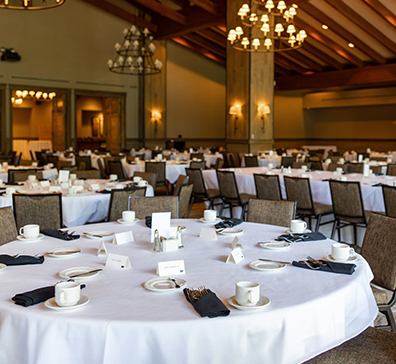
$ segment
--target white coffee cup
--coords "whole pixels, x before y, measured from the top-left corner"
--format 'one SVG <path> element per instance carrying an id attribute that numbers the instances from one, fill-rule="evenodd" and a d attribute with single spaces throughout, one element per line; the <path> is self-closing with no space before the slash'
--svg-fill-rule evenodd
<path id="1" fill-rule="evenodd" d="M 307 165 L 302 165 L 301 168 L 302 170 L 306 171 L 307 169 Z"/>
<path id="2" fill-rule="evenodd" d="M 352 248 L 347 244 L 340 243 L 336 243 L 332 245 L 332 256 L 335 261 L 347 261 L 349 257 L 354 255 L 355 253 L 354 249 Z"/>
<path id="3" fill-rule="evenodd" d="M 228 171 L 233 172 L 234 172 L 234 168 L 229 168 Z"/>
<path id="4" fill-rule="evenodd" d="M 131 222 L 135 220 L 135 211 L 123 211 L 122 214 L 122 218 L 124 222 Z"/>
<path id="5" fill-rule="evenodd" d="M 49 168 L 53 168 L 54 166 L 54 164 L 52 163 L 48 163 Z"/>
<path id="6" fill-rule="evenodd" d="M 76 189 L 72 187 L 69 187 L 68 190 L 68 194 L 71 195 L 75 195 L 76 193 Z"/>
<path id="7" fill-rule="evenodd" d="M 76 180 L 77 178 L 77 174 L 73 173 L 69 175 L 70 180 Z"/>
<path id="8" fill-rule="evenodd" d="M 28 177 L 28 181 L 31 182 L 35 182 L 36 180 L 36 175 L 29 175 Z"/>
<path id="9" fill-rule="evenodd" d="M 48 165 L 45 165 L 44 168 L 44 170 L 48 170 L 52 168 Z"/>
<path id="10" fill-rule="evenodd" d="M 76 282 L 60 282 L 55 285 L 55 301 L 58 306 L 64 307 L 73 306 L 77 304 L 80 299 L 80 284 Z"/>
<path id="11" fill-rule="evenodd" d="M 110 178 L 111 181 L 117 180 L 118 179 L 118 175 L 116 174 L 110 174 L 109 178 Z"/>
<path id="12" fill-rule="evenodd" d="M 239 305 L 244 306 L 251 306 L 255 305 L 259 302 L 260 296 L 260 286 L 257 282 L 243 281 L 236 283 L 236 287 L 235 298 Z"/>
<path id="13" fill-rule="evenodd" d="M 301 220 L 292 220 L 291 223 L 290 229 L 292 233 L 303 233 L 306 228 L 307 228 L 307 224 L 305 221 Z"/>
<path id="14" fill-rule="evenodd" d="M 273 167 L 273 163 L 268 163 L 268 166 L 267 166 L 270 171 Z"/>
<path id="15" fill-rule="evenodd" d="M 336 170 L 337 172 L 342 173 L 343 173 L 343 168 L 337 167 Z"/>
<path id="16" fill-rule="evenodd" d="M 204 213 L 204 220 L 207 221 L 215 221 L 216 219 L 217 211 L 215 210 L 205 210 Z"/>
<path id="17" fill-rule="evenodd" d="M 348 176 L 341 176 L 340 179 L 340 181 L 346 182 L 348 180 L 347 177 Z"/>
<path id="18" fill-rule="evenodd" d="M 0 179 L 0 186 L 3 186 L 3 182 L 4 183 L 2 179 Z"/>
<path id="19" fill-rule="evenodd" d="M 134 176 L 133 178 L 133 182 L 137 183 L 142 180 L 143 180 L 143 178 L 139 176 Z"/>
<path id="20" fill-rule="evenodd" d="M 7 187 L 6 190 L 6 194 L 10 196 L 14 193 L 16 192 L 16 188 L 14 187 Z"/>
<path id="21" fill-rule="evenodd" d="M 2 165 L 5 169 L 8 165 L 8 162 L 2 162 Z"/>
<path id="22" fill-rule="evenodd" d="M 138 183 L 139 188 L 140 187 L 143 187 L 148 186 L 148 181 L 144 180 L 140 180 Z"/>
<path id="23" fill-rule="evenodd" d="M 124 189 L 124 185 L 120 184 L 117 184 L 113 187 L 116 189 Z"/>
<path id="24" fill-rule="evenodd" d="M 32 166 L 35 167 L 39 166 L 38 165 L 38 163 L 36 162 L 32 162 Z"/>
<path id="25" fill-rule="evenodd" d="M 37 238 L 40 232 L 40 228 L 39 225 L 33 224 L 29 224 L 31 225 L 26 225 L 20 228 L 19 230 L 19 234 L 24 236 L 27 239 Z"/>

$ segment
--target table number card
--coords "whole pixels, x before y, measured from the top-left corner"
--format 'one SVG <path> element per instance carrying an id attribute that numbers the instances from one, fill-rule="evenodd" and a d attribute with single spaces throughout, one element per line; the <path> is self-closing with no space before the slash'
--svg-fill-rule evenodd
<path id="1" fill-rule="evenodd" d="M 215 230 L 208 228 L 201 228 L 200 234 L 200 238 L 202 238 L 208 240 L 217 240 L 217 235 Z"/>
<path id="2" fill-rule="evenodd" d="M 132 242 L 134 241 L 134 237 L 132 231 L 128 231 L 124 232 L 115 234 L 113 239 L 112 244 L 119 245 L 120 245 Z"/>
<path id="3" fill-rule="evenodd" d="M 107 256 L 107 250 L 104 242 L 102 241 L 97 253 L 97 256 Z"/>
<path id="4" fill-rule="evenodd" d="M 239 244 L 239 240 L 238 237 L 235 236 L 231 245 L 232 249 L 241 248 L 239 249 L 244 250 L 244 246 L 240 243 Z"/>
<path id="5" fill-rule="evenodd" d="M 238 264 L 238 263 L 244 259 L 244 256 L 242 251 L 239 247 L 235 249 L 231 251 L 231 252 L 227 258 L 226 263 Z"/>
<path id="6" fill-rule="evenodd" d="M 42 187 L 50 187 L 50 181 L 46 180 L 44 181 L 40 181 L 41 188 Z"/>
<path id="7" fill-rule="evenodd" d="M 70 171 L 68 170 L 59 170 L 59 172 L 58 176 L 59 182 L 68 182 L 69 178 Z"/>
<path id="8" fill-rule="evenodd" d="M 50 192 L 62 192 L 62 190 L 60 186 L 50 186 L 49 191 Z"/>
<path id="9" fill-rule="evenodd" d="M 157 270 L 156 272 L 158 276 L 168 276 L 185 274 L 185 265 L 184 260 L 178 260 L 176 261 L 170 261 L 158 262 L 157 265 Z"/>
<path id="10" fill-rule="evenodd" d="M 92 191 L 96 191 L 100 190 L 100 187 L 98 183 L 93 183 L 95 184 L 91 184 L 90 189 Z"/>
<path id="11" fill-rule="evenodd" d="M 84 189 L 85 188 L 81 185 L 76 185 L 78 186 L 73 186 L 73 188 L 76 192 L 79 191 L 83 191 Z"/>
<path id="12" fill-rule="evenodd" d="M 155 230 L 158 230 L 159 234 L 159 236 L 169 237 L 171 220 L 171 212 L 164 212 L 160 213 L 153 213 L 152 215 L 151 232 L 151 242 L 154 242 L 154 236 Z"/>
<path id="13" fill-rule="evenodd" d="M 131 268 L 131 266 L 130 261 L 128 256 L 119 255 L 113 254 L 109 254 L 107 259 L 106 262 L 106 266 L 123 269 L 127 268 Z"/>

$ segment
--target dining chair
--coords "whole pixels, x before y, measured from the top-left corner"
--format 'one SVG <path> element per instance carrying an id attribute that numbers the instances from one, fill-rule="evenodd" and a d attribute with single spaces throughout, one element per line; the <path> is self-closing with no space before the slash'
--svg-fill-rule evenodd
<path id="1" fill-rule="evenodd" d="M 12 165 L 11 161 L 12 163 L 12 158 L 11 158 L 8 156 L 1 156 L 0 159 L 0 163 L 7 162 L 10 167 Z"/>
<path id="2" fill-rule="evenodd" d="M 314 170 L 323 170 L 323 165 L 321 161 L 312 161 L 311 164 L 311 168 L 309 169 Z"/>
<path id="3" fill-rule="evenodd" d="M 15 183 L 15 175 L 28 172 L 29 173 L 35 173 L 37 170 L 34 168 L 29 168 L 27 169 L 22 169 L 24 170 L 18 169 L 8 169 L 8 183 Z M 26 181 L 26 179 L 22 180 L 25 181 Z M 18 180 L 21 181 L 21 179 Z"/>
<path id="4" fill-rule="evenodd" d="M 178 217 L 180 218 L 184 218 L 187 212 L 189 201 L 190 201 L 193 189 L 193 184 L 191 183 L 189 184 L 184 184 L 180 186 L 177 196 L 178 196 Z"/>
<path id="5" fill-rule="evenodd" d="M 75 164 L 78 166 L 80 166 L 80 163 L 85 163 L 85 169 L 87 170 L 91 170 L 92 168 L 91 156 L 84 156 L 76 155 L 75 160 Z"/>
<path id="6" fill-rule="evenodd" d="M 184 185 L 188 183 L 189 177 L 185 175 L 180 174 L 174 186 L 173 190 L 173 194 L 174 196 L 178 196 L 179 192 L 181 186 Z"/>
<path id="7" fill-rule="evenodd" d="M 347 163 L 347 171 L 350 173 L 363 173 L 364 165 L 364 163 Z"/>
<path id="8" fill-rule="evenodd" d="M 215 163 L 214 166 L 212 165 L 213 166 L 215 170 L 223 168 L 224 164 L 224 160 L 221 158 L 217 158 Z"/>
<path id="9" fill-rule="evenodd" d="M 346 164 L 330 163 L 329 164 L 327 168 L 327 171 L 335 171 L 338 169 L 336 168 L 340 168 L 344 171 L 342 172 L 347 172 L 348 168 L 348 165 Z"/>
<path id="10" fill-rule="evenodd" d="M 282 156 L 281 159 L 281 166 L 285 168 L 292 167 L 293 163 L 294 162 L 296 161 L 296 157 L 294 156 Z"/>
<path id="11" fill-rule="evenodd" d="M 14 165 L 15 167 L 19 166 L 21 159 L 22 155 L 22 152 L 16 157 Z"/>
<path id="12" fill-rule="evenodd" d="M 239 193 L 238 187 L 236 182 L 235 173 L 230 171 L 223 171 L 217 170 L 216 172 L 219 188 L 220 196 L 222 200 L 222 204 L 220 210 L 219 216 L 221 217 L 223 212 L 224 207 L 229 208 L 231 218 L 233 217 L 232 210 L 233 206 L 241 206 L 242 208 L 241 219 L 244 220 L 249 199 L 256 198 L 256 196 L 254 195 L 243 193 Z"/>
<path id="13" fill-rule="evenodd" d="M 304 364 L 360 364 L 366 363 L 377 364 L 391 364 L 396 362 L 396 334 L 392 332 L 371 327 L 368 327 L 367 329 L 357 336 L 352 339 L 347 341 L 336 347 L 319 355 L 308 361 L 304 362 Z"/>
<path id="14" fill-rule="evenodd" d="M 390 176 L 396 176 L 396 163 L 392 163 L 387 165 L 387 172 L 386 174 Z"/>
<path id="15" fill-rule="evenodd" d="M 253 174 L 255 185 L 256 191 L 256 195 L 257 199 L 272 200 L 282 200 L 281 189 L 280 184 L 279 175 Z"/>
<path id="16" fill-rule="evenodd" d="M 202 153 L 190 153 L 190 160 L 193 160 L 195 158 L 200 160 L 204 160 L 204 154 Z"/>
<path id="17" fill-rule="evenodd" d="M 396 218 L 396 186 L 390 186 L 382 184 L 381 186 L 382 188 L 383 195 L 386 215 L 392 217 Z"/>
<path id="18" fill-rule="evenodd" d="M 169 193 L 168 185 L 169 183 L 166 178 L 166 162 L 147 162 L 149 161 L 145 162 L 145 171 L 147 172 L 151 172 L 158 173 L 157 178 L 156 187 L 163 186 L 165 186 L 166 194 L 167 196 Z"/>
<path id="19" fill-rule="evenodd" d="M 364 210 L 361 188 L 360 182 L 350 181 L 345 181 L 329 180 L 333 209 L 335 220 L 333 226 L 331 237 L 333 240 L 336 229 L 338 232 L 338 240 L 341 241 L 341 237 L 340 230 L 345 227 L 352 226 L 354 234 L 354 244 L 356 247 L 357 239 L 357 227 L 367 227 L 367 224 L 370 212 Z"/>
<path id="20" fill-rule="evenodd" d="M 98 158 L 97 161 L 100 173 L 102 179 L 107 179 L 108 177 L 108 176 L 106 172 L 103 158 Z"/>
<path id="21" fill-rule="evenodd" d="M 374 157 L 370 157 L 371 162 L 372 161 L 387 162 L 388 157 L 380 157 L 372 156 Z"/>
<path id="22" fill-rule="evenodd" d="M 35 152 L 36 156 L 37 161 L 38 159 L 39 166 L 43 166 L 47 164 L 47 161 L 45 153 L 38 151 Z"/>
<path id="23" fill-rule="evenodd" d="M 15 220 L 18 230 L 22 227 L 29 224 L 38 224 L 41 230 L 46 228 L 53 229 L 59 229 L 63 227 L 62 200 L 62 193 L 40 194 L 22 194 L 14 193 L 12 196 Z"/>
<path id="24" fill-rule="evenodd" d="M 14 151 L 10 151 L 8 154 L 8 157 L 12 159 L 11 160 L 9 164 L 12 165 L 16 164 L 15 163 L 16 157 L 16 153 L 18 152 Z"/>
<path id="25" fill-rule="evenodd" d="M 0 245 L 2 245 L 10 242 L 16 239 L 16 238 L 18 234 L 16 227 L 15 220 L 12 209 L 9 205 L 8 207 L 6 207 L 0 208 L 0 232 L 1 230 L 0 239 Z"/>
<path id="26" fill-rule="evenodd" d="M 155 196 L 153 197 L 133 197 L 129 199 L 130 205 L 130 210 L 135 212 L 136 218 L 141 219 L 145 219 L 146 216 L 150 216 L 156 212 L 171 212 L 171 218 L 175 219 L 178 218 L 178 196 Z"/>
<path id="27" fill-rule="evenodd" d="M 74 172 L 77 176 L 77 178 L 82 179 L 100 179 L 101 177 L 100 171 L 95 169 L 90 169 L 92 170 L 78 170 Z"/>
<path id="28" fill-rule="evenodd" d="M 246 221 L 249 222 L 259 223 L 273 225 L 282 226 L 290 228 L 291 220 L 295 219 L 295 215 L 297 203 L 296 201 L 292 201 L 280 200 L 278 201 L 272 200 L 254 199 L 250 199 L 248 204 L 247 217 Z"/>
<path id="29" fill-rule="evenodd" d="M 113 160 L 115 161 L 108 161 L 109 170 L 109 174 L 116 174 L 118 177 L 118 179 L 127 179 L 127 177 L 125 175 L 123 167 L 121 161 L 117 161 Z"/>
<path id="30" fill-rule="evenodd" d="M 133 177 L 140 177 L 147 181 L 149 185 L 151 185 L 155 191 L 158 174 L 157 172 L 147 172 L 135 171 L 133 175 Z"/>
<path id="31" fill-rule="evenodd" d="M 190 167 L 188 168 L 195 169 L 205 169 L 206 165 L 206 164 L 205 160 L 202 160 L 198 161 L 191 161 L 190 163 Z"/>
<path id="32" fill-rule="evenodd" d="M 396 246 L 395 242 L 396 230 L 396 218 L 391 217 L 376 213 L 372 213 L 365 234 L 362 245 L 361 254 L 367 261 L 373 273 L 374 278 L 371 282 L 371 286 L 378 306 L 379 312 L 385 315 L 387 325 L 379 325 L 376 327 L 388 329 L 396 333 L 396 323 L 391 309 L 396 301 Z M 385 290 L 393 292 L 390 301 Z"/>
<path id="33" fill-rule="evenodd" d="M 14 173 L 13 178 L 13 183 L 21 182 L 25 182 L 28 180 L 28 176 L 33 175 L 35 175 L 37 180 L 42 180 L 43 178 L 43 172 L 41 171 L 32 172 L 28 172 L 25 170 L 20 170 L 20 172 L 16 173 Z"/>
<path id="34" fill-rule="evenodd" d="M 192 193 L 190 205 L 187 217 L 189 217 L 193 204 L 197 200 L 196 202 L 202 201 L 209 201 L 209 209 L 213 209 L 214 203 L 214 198 L 220 198 L 220 194 L 219 190 L 215 189 L 207 189 L 203 178 L 202 169 L 194 169 L 186 168 L 185 170 L 187 175 L 189 178 L 189 182 L 193 184 L 193 188 Z"/>
<path id="35" fill-rule="evenodd" d="M 146 187 L 141 187 L 137 188 L 128 188 L 117 190 L 119 189 L 112 189 L 110 198 L 107 218 L 107 222 L 116 221 L 122 218 L 122 212 L 128 210 L 128 200 L 130 196 L 139 197 L 144 197 L 146 193 Z"/>
<path id="36" fill-rule="evenodd" d="M 52 155 L 48 155 L 46 156 L 47 164 L 50 163 L 52 163 L 56 168 L 59 158 L 59 157 Z"/>
<path id="37" fill-rule="evenodd" d="M 230 168 L 235 168 L 237 166 L 236 163 L 234 154 L 229 152 L 228 154 L 227 152 L 227 156 L 228 166 Z"/>
<path id="38" fill-rule="evenodd" d="M 78 170 L 77 166 L 68 165 L 68 166 L 66 165 L 65 167 L 65 165 L 61 167 L 61 170 L 69 170 L 70 172 L 74 172 Z"/>
<path id="39" fill-rule="evenodd" d="M 301 169 L 302 166 L 307 166 L 307 169 L 310 169 L 311 165 L 311 163 L 309 162 L 296 162 L 296 161 L 292 163 L 292 168 L 295 169 Z"/>
<path id="40" fill-rule="evenodd" d="M 258 158 L 257 155 L 253 156 L 251 156 L 245 155 L 244 157 L 245 163 L 245 167 L 257 167 L 259 166 L 258 162 Z"/>
<path id="41" fill-rule="evenodd" d="M 62 167 L 66 167 L 71 166 L 72 162 L 70 161 L 58 160 L 57 165 L 55 166 L 58 170 L 58 171 L 62 169 L 64 168 Z"/>
<path id="42" fill-rule="evenodd" d="M 284 176 L 284 181 L 287 198 L 288 201 L 297 201 L 297 213 L 300 217 L 308 219 L 308 228 L 312 230 L 312 218 L 316 219 L 315 231 L 318 231 L 320 226 L 333 222 L 333 220 L 324 222 L 324 223 L 321 222 L 322 216 L 329 215 L 333 212 L 332 206 L 318 203 L 313 201 L 310 182 L 309 178 L 288 176 Z"/>
<path id="43" fill-rule="evenodd" d="M 32 161 L 35 161 L 36 159 L 34 155 L 32 150 L 29 150 L 29 153 Z"/>
<path id="44" fill-rule="evenodd" d="M 381 174 L 382 170 L 382 166 L 380 165 L 376 165 L 378 166 L 370 166 L 370 171 L 371 169 L 372 173 L 377 174 Z"/>

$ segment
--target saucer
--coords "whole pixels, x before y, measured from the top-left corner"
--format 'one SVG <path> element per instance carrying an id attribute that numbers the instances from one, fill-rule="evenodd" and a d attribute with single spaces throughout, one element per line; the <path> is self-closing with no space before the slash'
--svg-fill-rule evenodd
<path id="1" fill-rule="evenodd" d="M 108 240 L 113 238 L 114 234 L 114 232 L 106 231 L 93 231 L 93 232 L 85 234 L 87 238 L 98 240 L 100 239 L 104 240 Z"/>
<path id="2" fill-rule="evenodd" d="M 164 277 L 159 277 L 161 278 L 155 278 L 148 281 L 144 283 L 144 287 L 148 290 L 156 292 L 166 292 L 177 291 L 185 287 L 186 285 L 186 281 L 180 278 L 175 278 L 176 281 L 179 286 L 180 284 L 180 288 L 176 288 L 174 282 L 169 279 Z"/>
<path id="3" fill-rule="evenodd" d="M 214 220 L 209 221 L 205 220 L 202 216 L 202 218 L 200 218 L 200 221 L 204 223 L 211 224 L 215 224 L 221 221 L 221 218 L 217 218 Z"/>
<path id="4" fill-rule="evenodd" d="M 58 306 L 58 305 L 55 301 L 55 297 L 53 297 L 49 299 L 45 302 L 45 306 L 50 309 L 55 310 L 66 310 L 75 309 L 83 306 L 89 302 L 89 298 L 85 296 L 81 295 L 80 298 L 80 299 L 75 305 L 71 306 Z"/>
<path id="5" fill-rule="evenodd" d="M 357 256 L 350 256 L 347 260 L 343 261 L 335 260 L 332 256 L 331 254 L 326 257 L 326 258 L 331 261 L 339 263 L 352 263 L 356 261 L 357 260 Z"/>
<path id="6" fill-rule="evenodd" d="M 292 229 L 289 229 L 285 231 L 287 232 L 285 233 L 292 234 L 290 235 L 295 234 L 301 234 L 310 233 L 313 232 L 309 229 L 305 229 L 302 233 L 298 233 L 294 232 L 294 233 L 290 230 Z"/>
<path id="7" fill-rule="evenodd" d="M 35 242 L 40 240 L 44 238 L 45 236 L 45 235 L 40 233 L 36 238 L 26 238 L 22 235 L 18 235 L 17 238 L 19 240 L 23 242 Z"/>
<path id="8" fill-rule="evenodd" d="M 232 228 L 226 228 L 220 232 L 218 232 L 218 234 L 228 236 L 234 236 L 239 235 L 243 233 L 243 231 L 242 229 Z"/>
<path id="9" fill-rule="evenodd" d="M 74 268 L 70 268 L 62 270 L 59 274 L 60 277 L 66 279 L 71 279 L 78 280 L 82 279 L 82 280 L 94 277 L 100 273 L 100 271 L 98 271 L 88 274 L 73 278 L 69 276 L 71 276 L 77 274 L 83 274 L 83 273 L 92 271 L 98 269 L 94 267 L 72 267 Z"/>
<path id="10" fill-rule="evenodd" d="M 46 254 L 51 257 L 59 258 L 63 258 L 77 255 L 81 253 L 81 249 L 76 247 L 63 247 L 61 248 L 53 249 L 47 252 Z"/>
<path id="11" fill-rule="evenodd" d="M 7 266 L 5 264 L 1 263 L 0 264 L 0 271 L 4 270 Z"/>
<path id="12" fill-rule="evenodd" d="M 260 271 L 268 271 L 266 272 L 284 269 L 286 266 L 286 264 L 276 262 L 262 261 L 257 260 L 250 263 L 249 266 L 253 269 Z"/>
<path id="13" fill-rule="evenodd" d="M 139 219 L 135 218 L 135 219 L 130 221 L 126 221 L 122 219 L 118 219 L 117 221 L 121 224 L 129 225 L 133 225 L 140 221 Z"/>
<path id="14" fill-rule="evenodd" d="M 287 241 L 279 241 L 272 240 L 264 242 L 259 242 L 258 245 L 263 248 L 273 250 L 285 249 L 290 248 L 291 244 L 286 242 Z"/>
<path id="15" fill-rule="evenodd" d="M 236 301 L 235 296 L 232 296 L 232 297 L 228 299 L 228 303 L 232 306 L 240 310 L 245 311 L 257 311 L 262 309 L 270 304 L 271 302 L 269 298 L 264 296 L 260 296 L 259 302 L 254 306 L 245 306 L 241 305 Z"/>

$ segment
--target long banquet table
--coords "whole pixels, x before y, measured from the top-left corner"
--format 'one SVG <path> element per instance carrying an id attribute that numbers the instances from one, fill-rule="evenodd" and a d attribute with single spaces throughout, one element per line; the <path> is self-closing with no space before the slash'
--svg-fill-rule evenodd
<path id="1" fill-rule="evenodd" d="M 105 244 L 109 253 L 129 256 L 132 268 L 124 270 L 105 266 L 106 258 L 96 254 L 101 242 L 83 236 L 78 240 L 68 242 L 48 237 L 36 243 L 11 242 L 0 247 L 0 254 L 42 254 L 51 249 L 62 247 L 80 247 L 82 254 L 62 259 L 47 257 L 42 265 L 8 267 L 0 273 L 0 363 L 22 363 L 59 364 L 185 363 L 190 364 L 215 363 L 221 364 L 240 363 L 260 364 L 265 363 L 289 364 L 300 363 L 357 335 L 372 323 L 378 311 L 369 283 L 373 277 L 367 262 L 358 255 L 356 272 L 352 276 L 315 271 L 288 266 L 284 269 L 267 273 L 249 268 L 249 263 L 261 257 L 288 261 L 305 259 L 308 254 L 318 259 L 324 257 L 330 252 L 332 241 L 328 239 L 314 242 L 295 243 L 287 250 L 266 250 L 259 247 L 256 242 L 271 239 L 284 232 L 285 228 L 260 224 L 244 223 L 238 227 L 245 231 L 238 237 L 244 248 L 244 260 L 237 265 L 224 263 L 230 251 L 233 237 L 220 236 L 215 242 L 198 238 L 201 228 L 209 226 L 195 220 L 172 220 L 172 225 L 182 225 L 188 228 L 183 234 L 185 248 L 174 252 L 164 253 L 151 253 L 150 230 L 141 222 L 132 226 L 110 223 L 88 225 L 76 228 L 76 233 L 103 231 L 121 232 L 132 230 L 136 241 L 121 245 Z M 26 308 L 13 304 L 11 299 L 15 294 L 54 284 L 60 280 L 58 273 L 65 268 L 84 266 L 104 269 L 98 276 L 79 280 L 88 286 L 81 293 L 91 299 L 89 303 L 75 310 L 57 311 L 47 309 L 43 303 Z M 156 277 L 157 262 L 184 259 L 187 274 L 178 276 L 187 281 L 187 287 L 205 286 L 213 291 L 232 310 L 229 316 L 210 319 L 200 317 L 186 300 L 180 290 L 164 293 L 147 291 L 143 283 Z M 258 282 L 261 286 L 261 294 L 269 298 L 271 303 L 260 311 L 250 312 L 236 310 L 227 303 L 227 299 L 234 295 L 236 282 L 245 280 Z"/>

